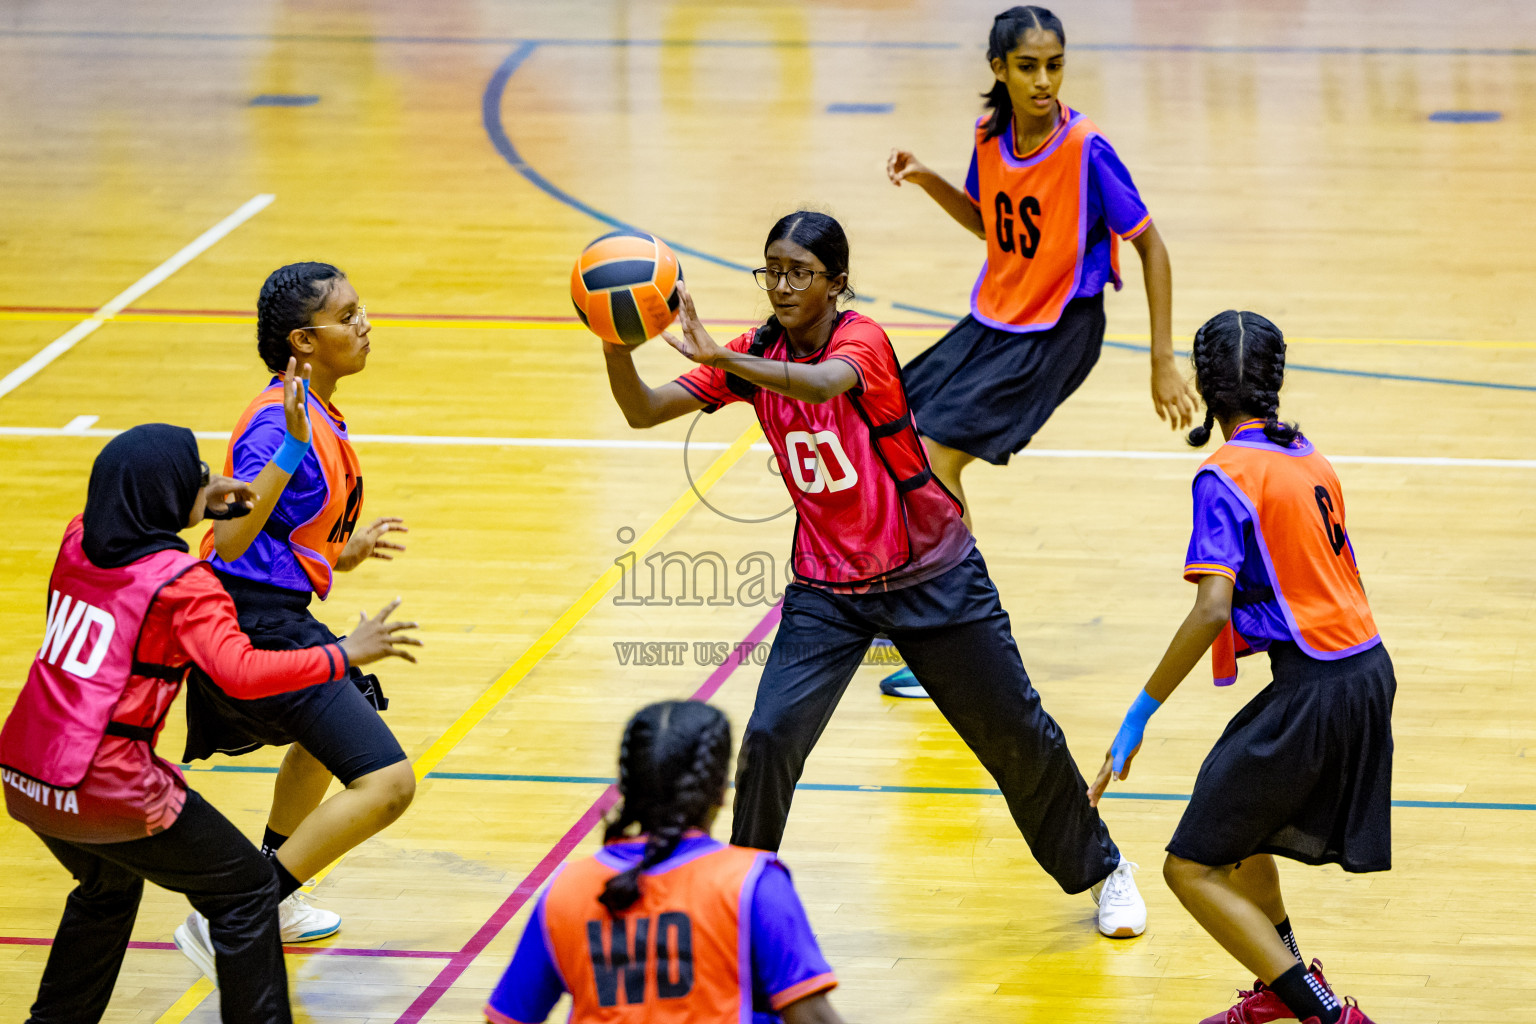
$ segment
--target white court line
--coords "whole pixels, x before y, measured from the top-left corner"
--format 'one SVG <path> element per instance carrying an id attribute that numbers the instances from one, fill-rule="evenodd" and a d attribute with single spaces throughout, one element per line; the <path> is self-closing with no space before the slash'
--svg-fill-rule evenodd
<path id="1" fill-rule="evenodd" d="M 100 419 L 99 415 L 78 415 L 62 428 L 62 432 L 68 434 L 80 434 L 94 426 L 96 422 Z"/>
<path id="2" fill-rule="evenodd" d="M 58 338 L 0 380 L 0 398 L 4 396 L 25 382 L 99 328 L 108 320 L 173 274 L 272 202 L 273 194 L 258 194 L 175 254 Z"/>
<path id="3" fill-rule="evenodd" d="M 680 441 L 641 439 L 603 439 L 429 435 L 352 434 L 350 439 L 359 443 L 451 447 L 474 447 L 681 451 L 685 448 L 702 451 L 718 451 L 730 447 L 727 442 L 693 442 L 687 445 Z M 1329 455 L 1328 460 L 1336 464 L 1389 465 L 1412 467 L 1475 468 L 1518 470 L 1536 469 L 1536 459 L 1514 459 L 1414 456 Z M 1070 449 L 1025 449 L 1019 456 L 1030 458 L 1192 462 L 1210 455 L 1209 451 L 1165 451 Z M 121 429 L 99 428 L 79 429 L 0 426 L 0 439 L 11 438 L 86 437 L 109 438 L 121 433 Z M 199 440 L 228 441 L 228 431 L 193 431 Z M 771 450 L 765 442 L 752 445 L 754 451 Z"/>

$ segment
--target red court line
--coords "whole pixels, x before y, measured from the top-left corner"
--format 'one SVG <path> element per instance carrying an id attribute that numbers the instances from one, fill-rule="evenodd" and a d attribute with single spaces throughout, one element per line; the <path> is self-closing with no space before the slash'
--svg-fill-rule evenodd
<path id="1" fill-rule="evenodd" d="M 418 996 L 394 1024 L 419 1024 L 427 1013 L 457 981 L 463 973 L 548 879 L 553 872 L 596 826 L 618 797 L 617 789 L 610 784 L 566 832 L 461 949 L 444 965 L 439 974 Z M 748 654 L 739 646 L 725 663 L 714 670 L 699 689 L 692 695 L 692 699 L 708 701 L 717 692 Z M 782 611 L 781 603 L 776 603 L 744 638 L 743 644 L 754 644 L 764 639 L 778 623 Z"/>
<path id="2" fill-rule="evenodd" d="M 358 957 L 441 959 L 450 959 L 458 954 L 445 951 L 404 950 L 398 949 L 372 949 L 333 947 L 285 946 L 284 951 L 289 954 L 322 955 Z M 0 936 L 0 944 L 43 946 L 52 946 L 52 938 L 12 936 Z M 162 950 L 174 950 L 178 948 L 171 942 L 130 941 L 129 949 Z"/>
<path id="3" fill-rule="evenodd" d="M 446 322 L 518 323 L 578 323 L 578 318 L 573 315 L 548 315 L 416 313 L 369 312 L 370 319 L 381 321 L 400 320 L 420 320 Z M 121 310 L 122 314 L 188 316 L 204 316 L 255 317 L 255 310 L 172 308 L 157 308 L 133 306 Z M 88 315 L 95 312 L 95 308 L 77 307 L 0 305 L 0 313 L 52 313 L 76 315 Z M 883 327 L 904 329 L 936 329 L 946 323 L 933 321 L 915 322 L 882 321 Z M 757 326 L 762 320 L 718 319 L 710 318 L 707 322 L 733 326 Z"/>

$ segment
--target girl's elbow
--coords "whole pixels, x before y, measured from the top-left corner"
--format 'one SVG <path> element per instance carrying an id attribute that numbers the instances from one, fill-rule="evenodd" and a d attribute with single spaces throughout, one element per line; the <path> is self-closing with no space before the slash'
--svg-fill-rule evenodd
<path id="1" fill-rule="evenodd" d="M 1230 620 L 1231 612 L 1230 604 L 1225 602 L 1217 603 L 1213 602 L 1199 607 L 1196 612 L 1202 624 L 1211 630 L 1219 630 L 1225 627 Z"/>

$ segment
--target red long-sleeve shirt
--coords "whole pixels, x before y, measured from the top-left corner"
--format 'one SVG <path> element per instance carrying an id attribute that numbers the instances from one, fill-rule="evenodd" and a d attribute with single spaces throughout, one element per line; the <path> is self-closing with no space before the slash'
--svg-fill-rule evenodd
<path id="1" fill-rule="evenodd" d="M 150 605 L 135 652 L 136 661 L 179 669 L 195 662 L 224 692 L 241 699 L 264 697 L 342 678 L 349 666 L 339 644 L 288 651 L 256 651 L 238 625 L 234 603 L 204 563 L 165 586 Z M 23 792 L 16 783 L 4 787 L 9 814 L 42 834 L 77 842 L 96 843 L 128 841 L 161 832 L 175 821 L 185 803 L 185 784 L 177 767 L 154 754 L 150 744 L 110 735 L 105 736 L 82 783 L 71 792 Z M 156 741 L 167 711 L 181 688 L 181 680 L 142 679 L 125 691 L 112 716 L 114 722 L 154 728 Z M 66 810 L 69 797 L 78 802 L 78 813 Z"/>

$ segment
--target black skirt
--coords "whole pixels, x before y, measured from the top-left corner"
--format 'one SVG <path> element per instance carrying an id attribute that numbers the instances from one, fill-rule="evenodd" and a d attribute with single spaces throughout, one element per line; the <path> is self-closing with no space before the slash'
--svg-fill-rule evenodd
<path id="1" fill-rule="evenodd" d="M 1306 657 L 1293 642 L 1275 643 L 1268 651 L 1274 680 L 1233 718 L 1200 769 L 1190 803 L 1166 849 L 1175 856 L 1209 866 L 1233 864 L 1258 853 L 1276 854 L 1308 864 L 1338 863 L 1349 872 L 1384 871 L 1391 867 L 1390 807 L 1393 746 L 1391 716 L 1396 684 L 1391 660 L 1383 644 L 1335 662 Z"/>
<path id="2" fill-rule="evenodd" d="M 230 696 L 199 668 L 193 666 L 186 683 L 187 739 L 183 762 L 205 759 L 215 753 L 237 756 L 267 746 L 280 746 L 298 742 L 344 784 L 405 759 L 404 751 L 378 713 L 388 706 L 377 677 L 352 666 L 345 678 L 276 695 L 246 700 Z M 224 573 L 217 574 L 236 605 L 239 624 L 255 649 L 292 650 L 333 643 L 339 638 L 309 612 L 310 595 Z"/>
<path id="3" fill-rule="evenodd" d="M 903 382 L 919 433 L 939 443 L 1000 466 L 1028 444 L 1054 411 L 1081 385 L 1100 356 L 1105 329 L 1103 294 L 1070 300 L 1057 323 L 1047 330 L 1023 333 L 998 330 L 967 315 L 937 342 L 902 368 Z"/>

